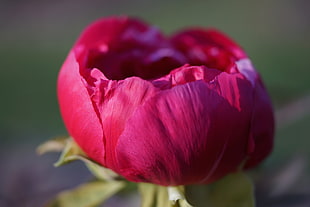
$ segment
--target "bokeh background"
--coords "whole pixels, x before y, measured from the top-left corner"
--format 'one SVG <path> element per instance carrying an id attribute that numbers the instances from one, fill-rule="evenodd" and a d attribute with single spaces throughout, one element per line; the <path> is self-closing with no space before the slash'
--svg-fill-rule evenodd
<path id="1" fill-rule="evenodd" d="M 81 0 L 29 1 L 7 0 L 0 0 L 0 151 L 0 207 L 17 206 L 32 207 L 41 206 L 59 191 L 70 188 L 91 178 L 91 176 L 82 164 L 78 163 L 58 168 L 52 166 L 58 155 L 51 154 L 38 157 L 35 152 L 36 146 L 52 137 L 66 134 L 58 109 L 56 94 L 56 82 L 58 72 L 68 52 L 83 28 L 97 18 L 113 15 L 127 15 L 139 17 L 150 23 L 158 26 L 167 34 L 182 28 L 194 25 L 219 28 L 238 42 L 248 53 L 257 69 L 261 74 L 269 91 L 275 107 L 277 122 L 276 145 L 273 153 L 254 173 L 258 206 L 269 206 L 278 207 L 294 206 L 303 207 L 310 206 L 310 139 L 309 135 L 310 117 L 310 0 L 238 0 L 232 1 L 198 0 L 190 1 L 182 0 L 158 1 L 146 0 L 100 0 L 87 1 Z M 138 198 L 133 195 L 120 198 L 116 197 L 109 200 L 106 206 L 136 206 Z"/>

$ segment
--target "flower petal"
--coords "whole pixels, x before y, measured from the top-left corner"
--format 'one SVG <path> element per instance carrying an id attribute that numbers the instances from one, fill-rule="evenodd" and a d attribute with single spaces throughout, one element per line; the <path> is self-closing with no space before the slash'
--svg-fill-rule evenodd
<path id="1" fill-rule="evenodd" d="M 260 78 L 261 77 L 257 77 L 255 87 L 255 92 L 253 112 L 251 123 L 250 145 L 248 150 L 249 158 L 245 165 L 245 168 L 250 168 L 255 166 L 258 164 L 271 153 L 274 143 L 274 120 L 273 111 L 270 99 L 262 82 Z"/>
<path id="2" fill-rule="evenodd" d="M 110 168 L 114 169 L 115 165 L 117 165 L 115 158 L 115 145 L 117 144 L 119 137 L 122 133 L 124 129 L 126 122 L 128 122 L 128 119 L 138 106 L 143 105 L 145 101 L 146 101 L 156 93 L 158 89 L 155 88 L 151 83 L 136 77 L 132 77 L 118 82 L 116 86 L 112 89 L 108 91 L 104 90 L 106 94 L 102 94 L 101 100 L 102 102 L 98 104 L 98 110 L 100 111 L 102 123 L 103 130 L 106 138 L 105 140 L 106 146 L 106 165 Z"/>
<path id="3" fill-rule="evenodd" d="M 124 31 L 125 31 L 131 28 L 132 32 L 136 31 L 144 31 L 149 27 L 138 20 L 128 18 L 124 16 L 124 17 L 113 18 L 115 17 L 100 19 L 93 23 L 85 29 L 76 43 L 74 47 L 78 47 L 82 46 L 87 49 L 98 48 L 102 51 L 109 49 L 104 46 L 109 46 L 118 47 L 123 46 L 118 44 L 119 37 L 124 35 Z"/>
<path id="4" fill-rule="evenodd" d="M 96 113 L 93 106 L 91 101 L 87 90 L 82 80 L 82 77 L 79 72 L 79 65 L 77 61 L 73 52 L 71 52 L 64 63 L 59 74 L 57 87 L 58 91 L 58 96 L 61 113 L 65 124 L 70 134 L 76 141 L 79 145 L 91 158 L 99 161 L 103 161 L 104 155 L 103 138 L 103 134 L 102 129 L 99 118 Z"/>
<path id="5" fill-rule="evenodd" d="M 163 185 L 180 185 L 203 182 L 208 183 L 236 169 L 240 165 L 246 154 L 250 115 L 245 111 L 239 109 L 230 103 L 227 98 L 232 96 L 239 89 L 250 83 L 242 80 L 237 77 L 232 77 L 233 81 L 226 83 L 234 89 L 229 90 L 224 93 L 220 93 L 202 80 L 193 82 L 175 87 L 169 90 L 165 90 L 147 101 L 144 105 L 138 108 L 128 120 L 124 130 L 118 141 L 116 148 L 118 163 L 118 172 L 130 180 L 144 182 L 151 182 Z M 251 100 L 242 100 L 247 103 L 239 104 L 242 106 L 250 104 Z M 246 90 L 239 90 L 242 93 L 253 92 Z M 243 94 L 245 97 L 250 94 Z"/>
<path id="6" fill-rule="evenodd" d="M 169 73 L 172 69 L 180 66 L 186 62 L 185 57 L 171 46 L 168 40 L 162 35 L 158 29 L 154 27 L 150 27 L 142 22 L 134 19 L 122 18 L 111 18 L 97 21 L 85 30 L 85 31 L 75 45 L 74 50 L 78 54 L 78 58 L 81 68 L 97 68 L 103 72 L 108 79 L 121 80 L 133 76 L 137 76 L 146 79 L 156 78 Z"/>
<path id="7" fill-rule="evenodd" d="M 179 50 L 183 52 L 188 59 L 188 63 L 192 65 L 204 65 L 210 68 L 215 68 L 224 71 L 229 72 L 230 66 L 236 61 L 242 58 L 246 58 L 246 55 L 240 47 L 230 39 L 223 34 L 218 31 L 214 29 L 204 30 L 206 29 L 190 29 L 182 31 L 171 38 L 172 44 Z"/>

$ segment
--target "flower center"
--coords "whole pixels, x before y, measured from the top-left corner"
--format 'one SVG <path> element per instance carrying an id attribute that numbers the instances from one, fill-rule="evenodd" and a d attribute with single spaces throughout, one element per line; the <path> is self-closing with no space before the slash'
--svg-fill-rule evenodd
<path id="1" fill-rule="evenodd" d="M 210 68 L 230 73 L 236 60 L 235 55 L 227 48 L 218 43 L 211 41 L 207 34 L 196 31 L 175 36 L 169 39 L 162 36 L 158 30 L 153 28 L 126 28 L 107 43 L 104 42 L 96 45 L 95 47 L 87 49 L 86 62 L 84 66 L 91 69 L 94 68 L 101 70 L 106 77 L 111 80 L 121 80 L 129 77 L 136 76 L 146 80 L 155 79 L 167 75 L 173 70 L 187 64 L 194 66 L 199 66 L 203 65 Z"/>
<path id="2" fill-rule="evenodd" d="M 155 48 L 133 47 L 126 48 L 125 46 L 121 48 L 113 48 L 107 51 L 94 50 L 90 50 L 87 61 L 86 66 L 88 68 L 97 68 L 103 72 L 105 76 L 109 79 L 116 80 L 121 80 L 129 77 L 136 76 L 146 80 L 153 79 L 169 74 L 170 71 L 181 66 L 186 63 L 186 59 L 182 54 L 175 50 L 168 48 Z"/>

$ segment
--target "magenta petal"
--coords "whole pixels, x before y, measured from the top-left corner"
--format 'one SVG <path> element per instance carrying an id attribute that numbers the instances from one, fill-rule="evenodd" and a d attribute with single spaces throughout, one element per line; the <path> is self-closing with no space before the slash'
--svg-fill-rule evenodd
<path id="1" fill-rule="evenodd" d="M 251 130 L 250 139 L 252 146 L 249 146 L 248 152 L 249 154 L 249 160 L 245 163 L 245 168 L 250 168 L 255 166 L 258 164 L 271 153 L 274 143 L 274 128 L 275 130 L 273 111 L 270 99 L 259 77 L 258 77 L 256 81 L 255 90 L 255 97 L 252 120 L 251 121 Z"/>
<path id="2" fill-rule="evenodd" d="M 181 66 L 186 62 L 186 58 L 179 52 L 172 47 L 169 42 L 155 27 L 151 27 L 138 20 L 126 18 L 111 18 L 97 21 L 87 28 L 75 45 L 73 50 L 76 52 L 81 68 L 96 68 L 102 71 L 107 78 L 112 80 L 121 80 L 128 77 L 137 76 L 146 79 L 156 78 L 169 73 L 174 68 Z"/>
<path id="3" fill-rule="evenodd" d="M 88 49 L 98 48 L 102 51 L 108 50 L 107 46 L 119 47 L 118 42 L 119 38 L 123 36 L 125 31 L 132 30 L 132 32 L 143 31 L 147 30 L 148 26 L 144 24 L 140 21 L 126 17 L 122 17 L 118 18 L 112 18 L 100 19 L 89 26 L 85 29 L 76 43 L 74 47 L 82 46 Z"/>
<path id="4" fill-rule="evenodd" d="M 250 115 L 230 104 L 226 99 L 227 94 L 220 94 L 209 86 L 209 85 L 201 80 L 175 87 L 170 90 L 163 91 L 159 94 L 148 101 L 135 112 L 129 119 L 122 134 L 119 139 L 116 148 L 118 163 L 118 172 L 130 180 L 144 182 L 151 182 L 163 185 L 181 185 L 195 183 L 208 183 L 234 170 L 240 165 L 246 154 Z M 233 88 L 243 87 L 242 83 L 249 84 L 248 81 L 244 81 L 240 80 L 231 84 Z"/>
<path id="5" fill-rule="evenodd" d="M 205 32 L 205 34 L 207 39 L 211 42 L 212 42 L 216 44 L 220 47 L 231 53 L 236 59 L 240 59 L 248 57 L 247 56 L 241 47 L 237 44 L 231 39 L 219 31 L 215 29 L 210 29 Z"/>
<path id="6" fill-rule="evenodd" d="M 178 43 L 185 44 L 182 46 L 187 46 L 188 51 L 192 48 L 189 48 L 195 46 L 193 47 L 199 46 L 197 47 L 215 46 L 219 48 L 223 49 L 228 52 L 232 55 L 237 59 L 240 59 L 248 57 L 245 53 L 238 44 L 237 44 L 231 39 L 219 31 L 215 29 L 206 29 L 198 28 L 196 29 L 188 29 L 176 34 L 172 39 L 173 42 Z"/>
<path id="7" fill-rule="evenodd" d="M 240 111 L 245 112 L 245 114 L 250 115 L 253 107 L 254 91 L 254 90 L 250 82 L 243 75 L 239 74 L 228 74 L 224 72 L 217 76 L 215 81 L 211 83 L 212 88 L 218 93 L 222 96 L 233 106 Z"/>
<path id="8" fill-rule="evenodd" d="M 122 133 L 124 129 L 126 122 L 128 122 L 128 119 L 136 109 L 137 107 L 141 105 L 156 93 L 158 89 L 157 89 L 149 82 L 136 77 L 132 77 L 118 82 L 112 89 L 107 91 L 103 89 L 102 92 L 105 91 L 105 94 L 102 94 L 101 100 L 102 102 L 98 104 L 98 110 L 100 111 L 102 123 L 103 130 L 106 138 L 105 140 L 106 146 L 106 162 L 108 167 L 114 169 L 115 165 L 115 145 L 117 144 L 119 137 Z"/>
<path id="9" fill-rule="evenodd" d="M 92 158 L 99 162 L 103 162 L 104 157 L 103 136 L 102 128 L 98 117 L 95 111 L 86 88 L 79 73 L 79 65 L 75 57 L 74 53 L 71 52 L 63 65 L 59 74 L 58 81 L 58 96 L 61 113 L 65 124 L 70 134 L 76 141 L 83 150 Z"/>
<path id="10" fill-rule="evenodd" d="M 242 49 L 235 43 L 230 39 L 223 34 L 216 30 L 212 29 L 202 29 L 198 28 L 196 29 L 188 29 L 174 35 L 171 39 L 172 44 L 179 50 L 181 51 L 188 60 L 187 64 L 188 63 L 192 65 L 204 65 L 209 68 L 213 68 L 231 73 L 230 69 L 234 62 L 238 60 L 246 57 L 246 55 Z"/>

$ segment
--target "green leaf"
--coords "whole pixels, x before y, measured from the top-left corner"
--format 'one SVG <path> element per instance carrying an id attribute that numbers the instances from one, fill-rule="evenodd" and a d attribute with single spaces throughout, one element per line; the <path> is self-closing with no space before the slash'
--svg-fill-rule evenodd
<path id="1" fill-rule="evenodd" d="M 58 137 L 51 140 L 49 140 L 38 146 L 36 152 L 40 155 L 44 154 L 48 152 L 59 152 L 63 151 L 66 145 L 67 141 L 70 138 L 66 137 Z"/>
<path id="2" fill-rule="evenodd" d="M 57 162 L 53 165 L 57 167 L 58 167 L 73 161 L 78 160 L 83 161 L 87 167 L 94 176 L 100 180 L 104 180 L 106 181 L 111 180 L 120 179 L 120 176 L 111 170 L 100 165 L 93 161 L 88 158 L 82 150 L 77 144 L 71 137 L 60 137 L 46 142 L 39 146 L 37 150 L 39 154 L 42 154 L 47 152 L 58 151 L 62 151 L 61 155 Z"/>
<path id="3" fill-rule="evenodd" d="M 246 174 L 242 172 L 237 173 L 231 174 L 221 179 L 214 183 L 209 185 L 208 190 L 208 196 L 207 198 L 210 203 L 209 206 L 212 207 L 255 207 L 255 201 L 253 191 L 253 186 L 251 181 Z M 203 206 L 208 206 L 207 204 Z"/>
<path id="4" fill-rule="evenodd" d="M 55 200 L 51 201 L 46 207 L 93 207 L 97 206 L 102 203 L 120 190 L 125 186 L 125 182 L 121 181 L 115 181 L 107 182 L 98 181 L 94 182 L 83 184 L 72 190 L 63 191 L 57 196 Z"/>
<path id="5" fill-rule="evenodd" d="M 146 183 L 139 183 L 138 186 L 139 186 L 139 190 L 141 194 L 141 207 L 192 207 L 186 200 L 184 194 L 184 188 L 183 186 L 171 187 L 167 187 Z"/>

